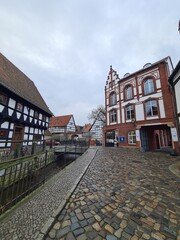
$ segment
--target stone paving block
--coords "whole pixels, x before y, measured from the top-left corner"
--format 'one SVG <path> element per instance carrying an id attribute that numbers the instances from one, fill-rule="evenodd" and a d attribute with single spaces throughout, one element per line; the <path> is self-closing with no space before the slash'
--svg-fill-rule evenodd
<path id="1" fill-rule="evenodd" d="M 56 238 L 58 239 L 61 238 L 69 233 L 71 230 L 69 226 L 66 227 L 62 229 L 59 229 L 56 234 Z"/>
<path id="2" fill-rule="evenodd" d="M 83 228 L 79 228 L 74 230 L 73 229 L 73 234 L 74 234 L 76 238 L 83 233 L 84 233 L 85 230 Z"/>
<path id="3" fill-rule="evenodd" d="M 175 206 L 178 206 L 177 193 L 174 183 L 177 181 L 176 177 L 171 181 L 172 175 L 169 179 L 169 171 L 165 171 L 168 167 L 170 161 L 160 157 L 152 158 L 157 155 L 152 155 L 149 153 L 141 153 L 131 150 L 120 149 L 100 148 L 98 152 L 86 173 L 82 178 L 78 186 L 70 199 L 70 204 L 74 204 L 70 213 L 67 204 L 67 211 L 64 218 L 61 219 L 60 223 L 66 220 L 70 217 L 71 222 L 71 226 L 75 223 L 79 224 L 75 231 L 79 230 L 79 238 L 90 239 L 106 239 L 110 236 L 115 239 L 149 240 L 158 240 L 164 236 L 168 239 L 175 239 L 178 231 L 177 224 L 177 218 L 180 214 L 175 210 Z M 77 215 L 81 214 L 85 218 L 81 221 Z M 168 190 L 167 183 L 171 186 Z M 68 233 L 62 237 L 67 237 Z M 131 157 L 128 157 L 131 151 Z"/>

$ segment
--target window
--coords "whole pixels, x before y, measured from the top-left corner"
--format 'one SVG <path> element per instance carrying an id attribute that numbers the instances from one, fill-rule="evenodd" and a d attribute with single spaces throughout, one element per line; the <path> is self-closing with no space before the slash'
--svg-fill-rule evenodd
<path id="1" fill-rule="evenodd" d="M 8 137 L 7 136 L 8 131 L 6 130 L 0 130 L 0 138 L 4 139 Z"/>
<path id="2" fill-rule="evenodd" d="M 131 144 L 136 144 L 136 136 L 135 131 L 131 131 L 129 132 L 128 133 L 128 143 Z"/>
<path id="3" fill-rule="evenodd" d="M 23 109 L 23 105 L 21 103 L 17 103 L 16 110 L 20 111 L 21 113 Z"/>
<path id="4" fill-rule="evenodd" d="M 158 115 L 158 111 L 157 104 L 156 100 L 151 100 L 145 103 L 146 112 L 146 116 L 149 117 L 155 116 Z"/>
<path id="5" fill-rule="evenodd" d="M 149 94 L 154 93 L 155 89 L 154 88 L 154 83 L 153 79 L 148 79 L 144 81 L 144 95 L 148 95 Z"/>
<path id="6" fill-rule="evenodd" d="M 133 98 L 132 87 L 133 86 L 127 86 L 125 89 L 125 99 L 128 100 L 132 99 Z"/>
<path id="7" fill-rule="evenodd" d="M 117 115 L 116 110 L 111 110 L 110 113 L 110 120 L 111 124 L 112 122 L 116 122 L 117 120 Z"/>
<path id="8" fill-rule="evenodd" d="M 7 96 L 5 94 L 1 93 L 0 94 L 0 103 L 2 103 L 6 105 L 7 103 Z"/>
<path id="9" fill-rule="evenodd" d="M 134 106 L 132 105 L 128 105 L 130 106 L 127 106 L 125 110 L 126 110 L 126 120 L 129 120 L 134 118 L 135 117 L 134 110 Z"/>
<path id="10" fill-rule="evenodd" d="M 41 139 L 41 135 L 39 134 L 34 134 L 33 139 L 33 140 L 38 141 L 42 140 Z"/>
<path id="11" fill-rule="evenodd" d="M 34 116 L 37 120 L 39 118 L 39 114 L 36 110 L 34 113 Z"/>
<path id="12" fill-rule="evenodd" d="M 114 92 L 110 94 L 110 106 L 116 105 L 117 101 L 116 100 L 116 93 Z"/>

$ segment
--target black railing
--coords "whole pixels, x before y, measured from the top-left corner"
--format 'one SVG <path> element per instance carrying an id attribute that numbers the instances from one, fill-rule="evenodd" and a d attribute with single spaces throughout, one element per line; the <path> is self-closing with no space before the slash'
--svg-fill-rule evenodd
<path id="1" fill-rule="evenodd" d="M 54 152 L 52 151 L 47 151 L 43 154 L 36 157 L 35 157 L 28 161 L 23 161 L 20 163 L 3 168 L 0 168 L 0 215 L 12 206 L 17 202 L 26 196 L 35 189 L 39 186 L 47 179 L 48 175 L 48 166 L 50 166 L 50 164 L 54 162 Z"/>
<path id="2" fill-rule="evenodd" d="M 85 152 L 89 146 L 86 142 L 75 141 L 67 141 L 59 142 L 58 146 L 53 144 L 54 140 L 50 140 L 50 144 L 44 141 L 42 145 L 38 144 L 36 146 L 34 142 L 31 146 L 31 149 L 28 146 L 28 151 L 30 150 L 27 157 L 27 152 L 24 153 L 18 152 L 23 157 L 1 162 L 0 163 L 0 214 L 4 213 L 4 212 L 41 185 L 50 177 L 58 171 L 57 166 L 60 168 L 65 166 L 75 160 L 79 156 Z M 10 154 L 7 154 L 7 159 L 9 159 Z M 55 151 L 60 148 L 59 152 Z M 64 151 L 60 151 L 63 147 Z M 38 156 L 34 154 L 38 152 Z M 34 148 L 32 147 L 34 143 Z"/>
<path id="3" fill-rule="evenodd" d="M 16 159 L 17 159 L 28 156 L 32 156 L 36 154 L 41 153 L 44 151 L 45 151 L 46 147 L 45 141 L 5 141 L 1 140 L 1 146 L 2 144 L 5 146 L 0 148 L 0 163 L 10 161 Z"/>

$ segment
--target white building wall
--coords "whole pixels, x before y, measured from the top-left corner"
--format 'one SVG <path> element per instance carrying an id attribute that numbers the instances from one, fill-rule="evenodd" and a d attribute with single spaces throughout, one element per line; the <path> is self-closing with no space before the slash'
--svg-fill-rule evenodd
<path id="1" fill-rule="evenodd" d="M 161 118 L 165 118 L 166 117 L 165 114 L 164 104 L 162 99 L 160 99 L 159 102 L 160 116 Z"/>
<path id="2" fill-rule="evenodd" d="M 137 121 L 141 121 L 145 120 L 144 117 L 144 109 L 143 104 L 138 104 L 136 105 L 135 106 L 136 120 Z"/>
<path id="3" fill-rule="evenodd" d="M 8 107 L 9 106 L 11 108 L 15 109 L 15 107 L 16 101 L 10 98 L 9 101 Z"/>
<path id="4" fill-rule="evenodd" d="M 161 83 L 159 78 L 157 81 L 156 79 L 156 86 L 157 90 L 159 88 L 161 88 Z"/>
<path id="5" fill-rule="evenodd" d="M 180 113 L 180 79 L 175 86 L 176 102 L 177 104 L 177 112 Z"/>

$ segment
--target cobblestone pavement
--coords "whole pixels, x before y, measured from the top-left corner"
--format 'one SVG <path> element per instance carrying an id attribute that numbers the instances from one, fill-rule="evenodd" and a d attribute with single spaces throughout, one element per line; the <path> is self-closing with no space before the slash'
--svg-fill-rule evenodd
<path id="1" fill-rule="evenodd" d="M 172 157 L 167 154 L 157 153 L 141 153 L 136 150 L 131 149 L 107 148 L 99 148 L 99 149 L 93 161 L 74 192 L 58 217 L 45 237 L 46 240 L 56 239 L 61 240 L 83 240 L 87 239 L 100 240 L 100 239 L 113 240 L 120 239 L 125 240 L 129 239 L 133 240 L 140 239 L 160 240 L 169 239 L 180 239 L 180 227 L 179 223 L 180 217 L 180 187 L 179 189 L 180 179 L 169 170 L 169 165 L 178 161 L 179 157 Z"/>
<path id="2" fill-rule="evenodd" d="M 38 238 L 40 230 L 43 229 L 44 225 L 48 225 L 48 219 L 54 219 L 50 216 L 56 216 L 56 212 L 61 209 L 62 204 L 67 197 L 68 193 L 70 193 L 82 176 L 92 159 L 96 151 L 96 148 L 90 148 L 81 156 L 74 162 L 57 174 L 51 179 L 42 187 L 24 201 L 19 204 L 15 209 L 11 210 L 9 214 L 2 219 L 1 215 L 0 228 L 0 240 L 22 240 L 31 239 L 33 240 Z"/>

